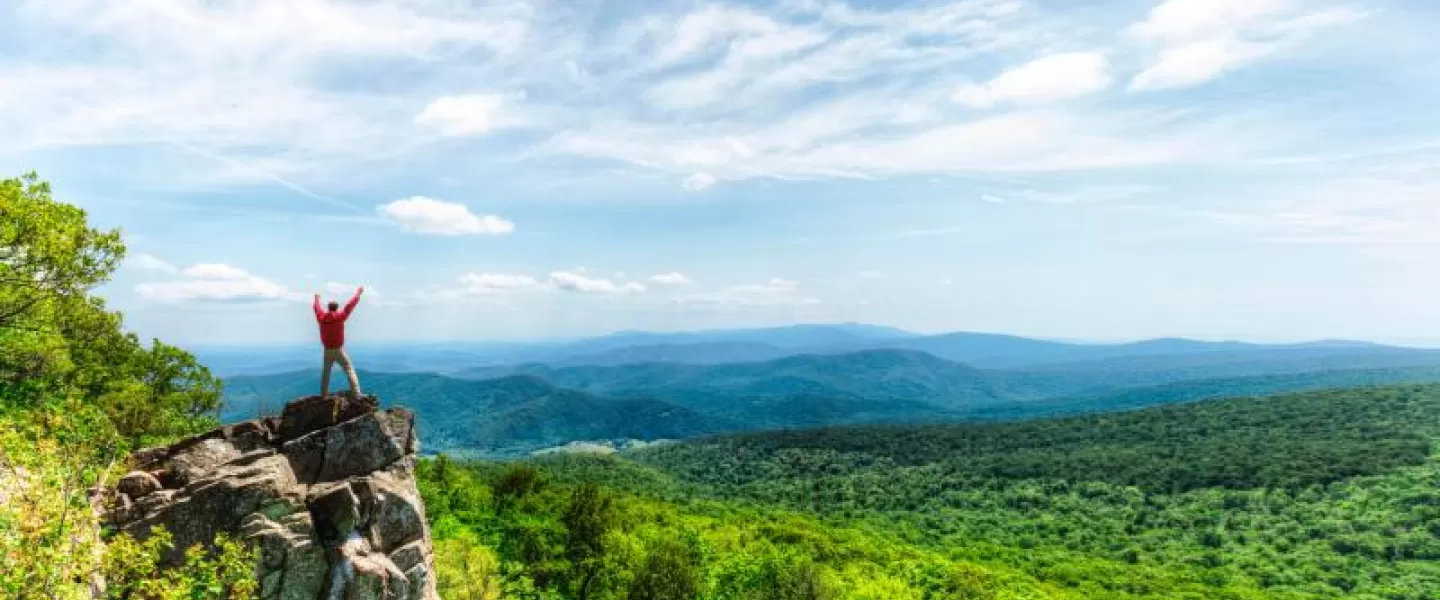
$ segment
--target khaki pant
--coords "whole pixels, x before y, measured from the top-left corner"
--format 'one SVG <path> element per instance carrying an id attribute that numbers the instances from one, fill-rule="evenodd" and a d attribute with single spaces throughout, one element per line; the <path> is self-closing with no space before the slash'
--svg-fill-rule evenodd
<path id="1" fill-rule="evenodd" d="M 355 396 L 360 396 L 361 392 L 357 376 L 352 363 L 343 348 L 325 348 L 321 386 L 321 396 L 328 395 L 331 372 L 334 363 L 338 362 L 344 371 L 349 383 L 350 389 Z"/>

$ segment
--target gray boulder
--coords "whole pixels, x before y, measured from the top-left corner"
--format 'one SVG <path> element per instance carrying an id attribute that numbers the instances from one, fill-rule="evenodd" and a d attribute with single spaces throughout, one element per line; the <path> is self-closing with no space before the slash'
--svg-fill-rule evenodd
<path id="1" fill-rule="evenodd" d="M 110 499 L 105 521 L 117 531 L 143 540 L 161 526 L 173 535 L 174 550 L 163 559 L 167 567 L 179 563 L 186 549 L 198 544 L 209 547 L 222 532 L 243 539 L 258 549 L 257 575 L 262 600 L 439 600 L 434 583 L 434 559 L 423 505 L 415 484 L 413 465 L 417 447 L 413 412 L 398 408 L 379 410 L 377 398 L 335 395 L 304 397 L 288 404 L 278 419 L 246 421 L 195 436 L 167 447 L 144 449 L 131 458 L 136 469 L 99 496 Z"/>
<path id="2" fill-rule="evenodd" d="M 153 475 L 144 471 L 132 471 L 123 477 L 116 485 L 116 489 L 119 493 L 127 495 L 131 500 L 143 498 L 151 493 L 158 491 L 163 487 L 158 479 Z"/>

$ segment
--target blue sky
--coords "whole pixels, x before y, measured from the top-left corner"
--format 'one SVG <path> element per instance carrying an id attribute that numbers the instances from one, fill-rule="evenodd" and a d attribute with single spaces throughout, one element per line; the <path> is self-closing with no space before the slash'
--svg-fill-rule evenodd
<path id="1" fill-rule="evenodd" d="M 186 343 L 291 342 L 314 336 L 306 305 L 315 290 L 335 297 L 357 282 L 373 288 L 350 330 L 371 340 L 507 339 L 594 334 L 623 329 L 673 329 L 839 321 L 884 323 L 921 331 L 974 330 L 1093 340 L 1169 336 L 1279 340 L 1340 337 L 1429 344 L 1440 337 L 1440 78 L 1440 5 L 1422 0 L 964 0 L 956 2 L 730 2 L 342 0 L 11 0 L 0 5 L 0 174 L 37 171 L 98 224 L 123 228 L 131 257 L 102 292 L 141 334 Z"/>

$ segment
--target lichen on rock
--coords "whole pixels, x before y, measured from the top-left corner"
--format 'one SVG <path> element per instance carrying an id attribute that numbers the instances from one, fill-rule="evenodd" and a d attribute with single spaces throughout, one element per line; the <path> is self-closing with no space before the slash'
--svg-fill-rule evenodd
<path id="1" fill-rule="evenodd" d="M 257 572 L 262 600 L 439 600 L 435 590 L 433 555 L 424 510 L 413 476 L 417 446 L 413 413 L 402 408 L 379 409 L 376 397 L 309 396 L 289 403 L 279 418 L 257 419 L 223 427 L 165 447 L 142 450 L 131 456 L 135 469 L 111 488 L 105 521 L 119 532 L 143 539 L 160 526 L 172 533 L 175 548 L 164 560 L 167 565 L 179 564 L 185 549 L 197 544 L 211 546 L 219 533 L 236 535 L 260 548 Z"/>

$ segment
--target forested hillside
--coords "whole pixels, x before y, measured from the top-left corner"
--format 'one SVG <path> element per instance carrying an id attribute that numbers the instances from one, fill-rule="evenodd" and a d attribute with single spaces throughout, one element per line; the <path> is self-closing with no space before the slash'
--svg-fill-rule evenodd
<path id="1" fill-rule="evenodd" d="M 1440 367 L 1411 367 L 1325 370 L 1244 377 L 1187 380 L 1157 385 L 1121 386 L 1127 378 L 1136 382 L 1168 379 L 1141 369 L 1131 373 L 976 369 L 913 351 L 866 351 L 848 354 L 795 356 L 766 362 L 713 365 L 657 363 L 611 367 L 556 367 L 529 365 L 488 370 L 491 379 L 463 380 L 434 374 L 361 372 L 365 390 L 418 411 L 421 436 L 429 450 L 494 456 L 519 453 L 569 442 L 632 438 L 650 440 L 713 433 L 871 423 L 926 423 L 1008 420 L 1131 409 L 1208 398 L 1395 383 L 1440 381 Z M 224 420 L 248 419 L 278 409 L 278 399 L 314 393 L 318 376 L 312 371 L 227 378 Z"/>
<path id="2" fill-rule="evenodd" d="M 1217 400 L 1117 414 L 987 425 L 846 428 L 737 435 L 644 449 L 617 457 L 566 456 L 532 460 L 527 464 L 429 462 L 425 468 L 427 501 L 444 546 L 479 554 L 494 570 L 489 581 L 506 590 L 541 588 L 564 597 L 841 598 L 1161 598 L 1423 600 L 1440 594 L 1440 460 L 1433 448 L 1440 431 L 1440 386 L 1391 386 L 1370 389 Z M 656 580 L 679 586 L 683 594 L 653 591 Z M 450 578 L 450 592 L 473 599 L 457 581 Z M 597 580 L 587 576 L 594 565 L 607 565 Z M 605 541 L 583 543 L 592 534 Z"/>

